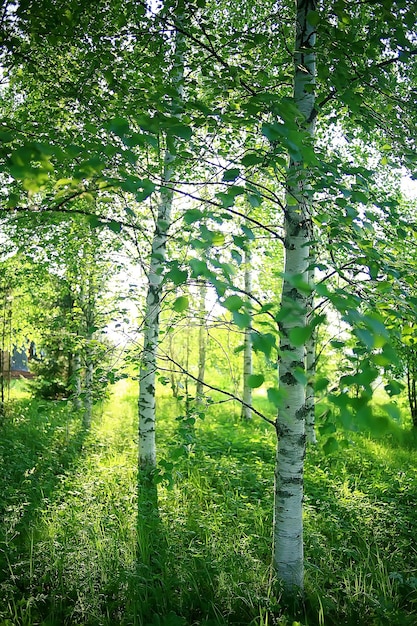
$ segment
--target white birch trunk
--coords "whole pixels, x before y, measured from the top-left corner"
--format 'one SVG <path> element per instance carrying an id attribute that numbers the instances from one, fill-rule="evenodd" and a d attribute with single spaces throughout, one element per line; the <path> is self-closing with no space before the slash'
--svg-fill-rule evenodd
<path id="1" fill-rule="evenodd" d="M 162 271 L 166 258 L 166 245 L 171 216 L 173 193 L 168 187 L 161 194 L 154 237 L 153 237 L 145 312 L 143 348 L 140 371 L 139 396 L 138 406 L 139 410 L 139 453 L 140 465 L 143 469 L 156 467 L 155 416 L 155 380 L 158 342 L 159 338 L 159 319 L 161 308 L 161 291 Z M 171 154 L 167 153 L 165 158 L 164 179 L 168 183 L 172 174 L 171 165 L 174 159 Z"/>
<path id="2" fill-rule="evenodd" d="M 316 374 L 316 346 L 317 334 L 315 329 L 311 336 L 307 341 L 306 346 L 306 355 L 305 362 L 307 379 L 305 409 L 305 419 L 306 441 L 311 444 L 316 445 L 317 441 L 315 426 L 315 393 L 314 389 Z M 310 265 L 309 272 L 309 284 L 313 289 L 314 281 L 314 269 L 313 265 L 315 258 L 313 247 L 310 247 L 310 257 L 309 261 Z M 309 295 L 307 317 L 309 323 L 312 323 L 313 307 L 313 292 Z"/>
<path id="3" fill-rule="evenodd" d="M 81 398 L 82 389 L 81 378 L 81 373 L 82 369 L 81 362 L 81 356 L 78 348 L 73 358 L 73 405 L 75 410 L 80 410 L 82 405 Z"/>
<path id="4" fill-rule="evenodd" d="M 253 372 L 252 349 L 252 340 L 251 336 L 252 330 L 252 323 L 250 322 L 244 333 L 244 344 L 243 367 L 243 400 L 241 416 L 243 420 L 250 420 L 252 417 L 252 388 L 249 386 L 248 381 Z M 244 274 L 244 289 L 247 294 L 251 294 L 252 290 L 251 254 L 249 250 L 246 250 L 244 261 L 245 265 Z"/>
<path id="5" fill-rule="evenodd" d="M 158 207 L 156 224 L 152 244 L 145 312 L 143 340 L 143 349 L 141 361 L 138 405 L 139 419 L 139 465 L 141 469 L 149 473 L 156 467 L 156 444 L 155 435 L 156 413 L 155 382 L 157 363 L 157 352 L 159 337 L 159 319 L 161 308 L 162 286 L 162 273 L 166 259 L 166 250 L 168 233 L 171 222 L 171 215 L 173 200 L 173 190 L 168 186 L 162 188 Z M 183 84 L 184 62 L 183 52 L 184 40 L 183 35 L 177 31 L 175 35 L 175 46 L 172 73 L 172 84 L 176 92 L 176 98 L 173 103 L 174 116 L 183 98 Z M 163 183 L 169 183 L 175 170 L 175 156 L 167 147 L 164 160 Z M 183 17 L 183 7 L 178 9 L 177 20 L 181 21 Z"/>
<path id="6" fill-rule="evenodd" d="M 207 283 L 203 282 L 200 287 L 199 312 L 200 323 L 198 339 L 199 352 L 198 369 L 198 379 L 196 383 L 196 400 L 198 404 L 201 404 L 204 394 L 204 383 L 205 373 L 206 355 L 207 341 L 206 318 L 206 307 Z"/>
<path id="7" fill-rule="evenodd" d="M 94 309 L 95 305 L 93 278 L 90 273 L 87 278 L 88 293 L 83 307 L 86 327 L 84 356 L 85 360 L 84 385 L 84 406 L 83 423 L 85 430 L 91 427 L 93 404 L 94 363 L 93 332 L 95 313 Z"/>
<path id="8" fill-rule="evenodd" d="M 311 444 L 316 445 L 317 441 L 315 426 L 315 398 L 314 385 L 316 373 L 316 333 L 315 331 L 308 341 L 306 347 L 306 371 L 307 379 L 305 409 L 305 418 L 306 422 L 305 426 L 306 430 L 306 441 Z"/>
<path id="9" fill-rule="evenodd" d="M 287 591 L 303 589 L 304 570 L 302 509 L 303 495 L 303 470 L 305 450 L 305 345 L 297 346 L 291 340 L 291 329 L 305 326 L 308 301 L 308 293 L 299 287 L 300 281 L 307 283 L 308 279 L 311 204 L 305 170 L 302 165 L 291 160 L 288 175 L 288 200 L 285 213 L 285 263 L 282 299 L 279 384 L 284 397 L 277 419 L 277 433 L 278 439 L 275 478 L 274 541 L 273 563 L 277 577 L 282 581 Z M 305 118 L 305 126 L 314 135 L 314 95 L 310 87 L 315 81 L 315 54 L 313 48 L 315 44 L 315 31 L 308 20 L 308 13 L 316 7 L 316 0 L 297 0 L 297 9 L 295 55 L 294 96 L 296 104 Z"/>
<path id="10" fill-rule="evenodd" d="M 90 429 L 92 420 L 93 398 L 94 367 L 93 362 L 92 338 L 91 336 L 87 338 L 87 345 L 85 351 L 85 355 L 86 363 L 84 379 L 84 405 L 83 424 L 85 429 Z"/>

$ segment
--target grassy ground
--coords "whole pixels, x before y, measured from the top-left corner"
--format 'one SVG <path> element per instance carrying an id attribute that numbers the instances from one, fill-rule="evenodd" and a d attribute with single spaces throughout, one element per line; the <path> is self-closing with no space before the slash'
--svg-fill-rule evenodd
<path id="1" fill-rule="evenodd" d="M 4 481 L 0 494 L 0 625 L 68 625 L 209 626 L 230 624 L 268 626 L 341 624 L 411 626 L 417 623 L 417 558 L 414 535 L 417 524 L 417 445 L 413 435 L 390 435 L 376 440 L 352 434 L 350 447 L 325 457 L 320 448 L 309 451 L 306 462 L 305 542 L 306 552 L 306 595 L 298 607 L 286 605 L 270 576 L 273 474 L 275 440 L 269 426 L 257 420 L 242 424 L 232 403 L 214 405 L 194 429 L 181 418 L 183 408 L 167 395 L 160 398 L 159 442 L 161 481 L 159 488 L 160 520 L 155 522 L 153 545 L 143 540 L 141 515 L 137 516 L 136 459 L 136 399 L 134 383 L 120 381 L 110 402 L 97 414 L 91 433 L 85 438 L 78 418 L 64 402 L 35 402 L 23 397 L 14 400 L 0 434 L 0 475 Z"/>

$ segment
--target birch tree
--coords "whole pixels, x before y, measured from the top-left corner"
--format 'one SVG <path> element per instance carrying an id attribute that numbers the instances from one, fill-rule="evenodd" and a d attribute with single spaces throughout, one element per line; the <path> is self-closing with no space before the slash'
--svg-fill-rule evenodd
<path id="1" fill-rule="evenodd" d="M 162 185 L 157 210 L 155 229 L 149 263 L 147 292 L 143 332 L 143 349 L 141 359 L 138 406 L 139 412 L 139 465 L 142 472 L 149 475 L 156 469 L 156 446 L 155 435 L 156 409 L 155 384 L 157 364 L 157 354 L 159 338 L 159 318 L 161 310 L 163 270 L 167 256 L 167 240 L 172 217 L 173 199 L 174 193 L 171 184 L 176 165 L 175 142 L 172 147 L 167 144 L 165 151 L 162 178 Z M 179 118 L 181 114 L 183 95 L 184 63 L 184 36 L 177 28 L 174 35 L 172 63 L 170 75 L 170 89 L 174 95 L 171 103 L 172 115 Z M 180 25 L 184 19 L 184 3 L 180 0 L 177 6 L 175 18 Z"/>
<path id="2" fill-rule="evenodd" d="M 252 346 L 252 324 L 250 320 L 244 331 L 243 369 L 243 393 L 242 397 L 243 401 L 241 414 L 243 419 L 248 420 L 252 419 L 252 388 L 250 384 L 250 378 L 253 373 Z M 244 264 L 244 289 L 249 298 L 252 293 L 252 279 L 251 256 L 250 248 L 245 249 Z"/>
<path id="3" fill-rule="evenodd" d="M 196 384 L 196 402 L 201 405 L 204 394 L 204 384 L 206 363 L 207 341 L 207 322 L 206 317 L 207 313 L 206 308 L 207 286 L 207 282 L 204 280 L 199 287 L 199 308 L 198 310 L 200 321 L 198 333 L 198 372 Z"/>
<path id="4" fill-rule="evenodd" d="M 311 239 L 311 198 L 308 181 L 302 163 L 291 156 L 287 184 L 287 202 L 285 212 L 285 260 L 280 319 L 280 349 L 279 382 L 282 399 L 276 425 L 278 439 L 275 478 L 274 551 L 274 569 L 287 589 L 303 588 L 304 565 L 302 515 L 303 489 L 303 466 L 305 451 L 305 344 L 295 340 L 298 329 L 305 329 L 309 290 L 308 280 L 309 246 Z M 316 0 L 297 0 L 296 33 L 294 61 L 294 99 L 300 114 L 301 131 L 314 136 L 314 111 L 315 99 L 313 91 L 316 71 L 315 45 L 316 39 L 315 29 L 312 23 L 311 14 L 316 8 Z"/>
<path id="5" fill-rule="evenodd" d="M 316 370 L 316 349 L 317 329 L 314 328 L 306 341 L 305 348 L 305 366 L 307 381 L 306 387 L 305 410 L 305 419 L 306 439 L 307 443 L 317 444 L 317 440 L 315 428 L 315 392 Z M 314 327 L 314 311 L 313 307 L 314 303 L 314 266 L 315 258 L 313 245 L 310 245 L 310 255 L 308 273 L 308 285 L 311 290 L 307 305 L 307 317 L 306 322 Z"/>

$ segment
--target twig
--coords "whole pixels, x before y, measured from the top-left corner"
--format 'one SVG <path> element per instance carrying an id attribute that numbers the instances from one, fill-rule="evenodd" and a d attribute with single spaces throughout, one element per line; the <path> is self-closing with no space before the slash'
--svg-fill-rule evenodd
<path id="1" fill-rule="evenodd" d="M 175 365 L 181 372 L 189 377 L 196 382 L 198 382 L 209 389 L 221 393 L 238 402 L 243 406 L 249 408 L 256 414 L 275 428 L 276 426 L 276 420 L 272 420 L 267 417 L 262 413 L 244 401 L 234 394 L 209 384 L 195 376 L 189 372 L 177 362 L 166 354 L 162 358 L 169 361 Z"/>

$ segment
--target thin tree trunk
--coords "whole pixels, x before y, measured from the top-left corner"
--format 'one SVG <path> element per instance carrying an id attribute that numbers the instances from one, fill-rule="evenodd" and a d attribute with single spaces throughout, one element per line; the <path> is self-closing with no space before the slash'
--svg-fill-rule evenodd
<path id="1" fill-rule="evenodd" d="M 201 404 L 204 394 L 205 365 L 206 363 L 207 336 L 206 321 L 206 306 L 207 284 L 204 280 L 200 287 L 199 296 L 199 316 L 200 322 L 198 338 L 199 353 L 198 366 L 198 379 L 196 383 L 196 400 L 198 404 Z"/>
<path id="2" fill-rule="evenodd" d="M 249 378 L 253 373 L 252 350 L 252 322 L 245 328 L 244 337 L 243 370 L 243 401 L 241 415 L 242 419 L 249 420 L 252 418 L 252 388 L 249 384 Z M 252 290 L 251 254 L 249 249 L 246 249 L 244 261 L 245 265 L 244 274 L 244 287 L 246 294 L 251 294 Z"/>
<path id="3" fill-rule="evenodd" d="M 315 329 L 306 344 L 306 352 L 305 363 L 307 379 L 305 407 L 305 419 L 306 441 L 311 444 L 316 445 L 317 441 L 315 426 L 315 396 L 316 360 L 316 347 L 317 333 Z M 308 283 L 312 290 L 310 295 L 309 293 L 308 304 L 307 319 L 308 323 L 312 323 L 313 308 L 314 264 L 315 258 L 313 246 L 310 246 L 310 250 L 308 278 Z"/>
<path id="4" fill-rule="evenodd" d="M 93 402 L 93 392 L 94 372 L 92 342 L 92 337 L 87 337 L 87 344 L 85 352 L 86 365 L 85 369 L 84 386 L 84 407 L 83 422 L 84 428 L 88 430 L 91 426 Z"/>
<path id="5" fill-rule="evenodd" d="M 300 345 L 291 338 L 291 331 L 297 327 L 305 327 L 308 302 L 308 293 L 301 286 L 308 282 L 309 246 L 311 239 L 310 215 L 311 203 L 306 172 L 302 164 L 291 159 L 287 179 L 288 198 L 285 214 L 285 262 L 280 321 L 280 355 L 279 382 L 283 399 L 277 420 L 277 433 L 278 439 L 275 478 L 274 549 L 273 560 L 275 572 L 287 591 L 303 589 L 304 570 L 302 509 L 303 495 L 303 471 L 305 451 L 305 345 Z M 304 128 L 314 135 L 314 94 L 311 88 L 315 81 L 315 31 L 308 19 L 308 13 L 316 7 L 316 0 L 297 0 L 296 38 L 295 49 L 294 99 L 305 120 Z"/>
<path id="6" fill-rule="evenodd" d="M 311 444 L 316 445 L 317 441 L 315 426 L 315 394 L 314 387 L 316 372 L 316 332 L 313 333 L 306 345 L 306 371 L 307 381 L 305 407 L 305 418 L 306 422 L 305 426 L 306 430 L 306 441 Z"/>
<path id="7" fill-rule="evenodd" d="M 163 181 L 168 186 L 162 187 L 158 207 L 156 223 L 152 244 L 145 312 L 143 340 L 143 350 L 141 360 L 138 407 L 139 417 L 139 466 L 142 472 L 151 475 L 156 466 L 156 445 L 155 434 L 156 414 L 155 381 L 157 362 L 157 352 L 159 337 L 159 318 L 161 309 L 162 289 L 162 273 L 166 259 L 166 250 L 168 233 L 171 222 L 171 214 L 173 202 L 173 190 L 168 184 L 172 178 L 175 168 L 176 155 L 167 148 L 165 152 L 164 162 Z M 183 96 L 183 83 L 184 61 L 183 53 L 184 41 L 183 35 L 176 30 L 174 57 L 172 72 L 172 85 L 176 93 L 172 106 L 173 114 L 178 116 L 178 108 L 181 104 Z M 178 10 L 177 18 L 180 22 L 183 18 L 183 4 Z"/>
<path id="8" fill-rule="evenodd" d="M 185 376 L 184 384 L 185 402 L 185 412 L 188 417 L 190 410 L 190 405 L 189 382 L 189 377 Z M 190 354 L 191 351 L 190 346 L 190 334 L 188 331 L 186 334 L 186 343 L 185 350 L 186 348 L 185 363 L 185 367 L 188 373 L 189 370 Z"/>
<path id="9" fill-rule="evenodd" d="M 81 373 L 82 369 L 81 362 L 81 356 L 78 348 L 73 356 L 73 373 L 72 378 L 73 400 L 73 405 L 75 410 L 80 410 L 82 405 L 81 398 L 82 387 L 81 378 Z"/>
<path id="10" fill-rule="evenodd" d="M 87 299 L 84 305 L 84 312 L 86 328 L 85 343 L 85 362 L 84 385 L 84 408 L 83 423 L 85 430 L 91 427 L 93 403 L 94 364 L 93 332 L 94 324 L 94 289 L 92 276 L 88 274 L 88 292 Z"/>
<path id="11" fill-rule="evenodd" d="M 417 369 L 415 365 L 416 355 L 413 351 L 409 354 L 407 366 L 407 387 L 409 404 L 413 427 L 417 428 L 417 387 L 416 383 L 417 373 Z"/>

